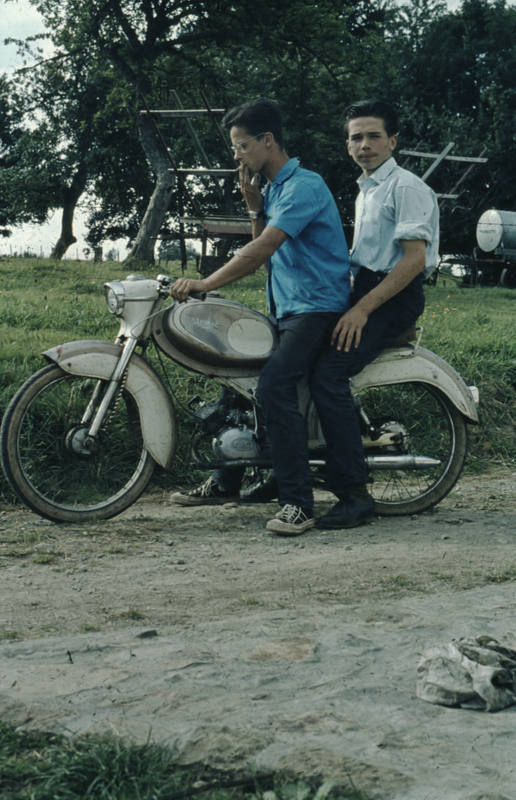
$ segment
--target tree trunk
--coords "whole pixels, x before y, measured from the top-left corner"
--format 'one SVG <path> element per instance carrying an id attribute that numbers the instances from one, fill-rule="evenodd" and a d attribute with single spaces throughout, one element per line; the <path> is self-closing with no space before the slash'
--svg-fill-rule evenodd
<path id="1" fill-rule="evenodd" d="M 171 165 L 164 152 L 162 146 L 148 118 L 140 117 L 139 121 L 140 139 L 145 153 L 156 175 L 156 184 L 138 233 L 130 252 L 124 262 L 141 261 L 147 264 L 153 264 L 155 260 L 154 254 L 156 241 L 165 220 L 175 182 L 175 176 L 168 171 Z"/>
<path id="2" fill-rule="evenodd" d="M 79 169 L 73 177 L 71 186 L 63 189 L 63 197 L 61 229 L 59 238 L 51 251 L 51 258 L 61 259 L 69 247 L 77 241 L 73 233 L 73 223 L 75 210 L 78 202 L 85 188 L 87 176 L 85 169 Z"/>

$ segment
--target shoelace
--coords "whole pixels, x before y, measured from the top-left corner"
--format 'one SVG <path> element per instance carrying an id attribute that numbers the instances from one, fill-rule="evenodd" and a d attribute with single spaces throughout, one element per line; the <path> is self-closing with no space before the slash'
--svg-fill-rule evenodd
<path id="1" fill-rule="evenodd" d="M 279 518 L 288 522 L 293 522 L 302 516 L 302 513 L 300 508 L 294 505 L 286 504 L 282 511 Z"/>
<path id="2" fill-rule="evenodd" d="M 202 486 L 188 493 L 190 495 L 195 495 L 200 491 L 200 497 L 209 496 L 211 488 L 213 481 L 213 477 L 210 477 Z"/>

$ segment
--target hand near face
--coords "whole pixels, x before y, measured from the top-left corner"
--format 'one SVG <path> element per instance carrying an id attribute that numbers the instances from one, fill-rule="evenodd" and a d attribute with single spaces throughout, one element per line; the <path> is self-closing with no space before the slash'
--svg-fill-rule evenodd
<path id="1" fill-rule="evenodd" d="M 240 184 L 241 192 L 249 210 L 258 212 L 262 210 L 263 206 L 263 199 L 259 189 L 259 185 L 260 177 L 258 173 L 251 175 L 249 168 L 242 164 L 239 171 Z"/>

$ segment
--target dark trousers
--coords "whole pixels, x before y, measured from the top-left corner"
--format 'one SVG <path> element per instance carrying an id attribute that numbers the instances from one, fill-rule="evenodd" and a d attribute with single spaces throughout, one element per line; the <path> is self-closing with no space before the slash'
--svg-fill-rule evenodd
<path id="1" fill-rule="evenodd" d="M 277 321 L 278 344 L 262 372 L 258 383 L 257 396 L 264 413 L 271 442 L 274 468 L 279 487 L 279 502 L 312 508 L 313 502 L 306 428 L 298 406 L 297 383 L 308 372 L 310 390 L 316 406 L 327 445 L 326 463 L 328 484 L 337 495 L 349 484 L 366 482 L 367 474 L 358 420 L 349 385 L 349 379 L 356 375 L 414 322 L 424 309 L 424 298 L 421 278 L 417 278 L 406 288 L 371 314 L 363 330 L 360 345 L 347 353 L 330 346 L 331 334 L 341 313 L 319 313 L 298 315 Z M 375 287 L 384 276 L 361 269 L 355 282 L 354 303 Z M 217 470 L 214 480 L 231 492 L 238 489 L 244 470 Z"/>

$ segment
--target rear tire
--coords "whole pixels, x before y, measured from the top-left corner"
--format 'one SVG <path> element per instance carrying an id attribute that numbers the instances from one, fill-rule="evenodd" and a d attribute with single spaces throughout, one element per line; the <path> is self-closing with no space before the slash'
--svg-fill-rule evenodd
<path id="1" fill-rule="evenodd" d="M 1 454 L 4 471 L 17 496 L 30 508 L 43 517 L 56 522 L 81 523 L 113 517 L 132 505 L 144 491 L 152 476 L 155 465 L 143 442 L 138 405 L 126 387 L 108 414 L 105 429 L 99 434 L 98 447 L 91 455 L 76 446 L 85 428 L 81 421 L 98 381 L 92 378 L 67 374 L 58 365 L 52 365 L 37 372 L 20 388 L 7 409 L 1 428 Z"/>
<path id="2" fill-rule="evenodd" d="M 401 515 L 420 513 L 434 506 L 446 497 L 459 478 L 462 471 L 467 451 L 467 429 L 464 417 L 447 396 L 429 384 L 415 382 L 368 388 L 359 392 L 369 419 L 378 427 L 391 424 L 391 430 L 403 430 L 403 441 L 399 444 L 376 448 L 366 447 L 366 455 L 387 455 L 406 454 L 431 457 L 440 461 L 440 465 L 423 470 L 376 470 L 371 472 L 373 479 L 371 492 L 375 500 L 377 513 L 382 516 Z"/>

